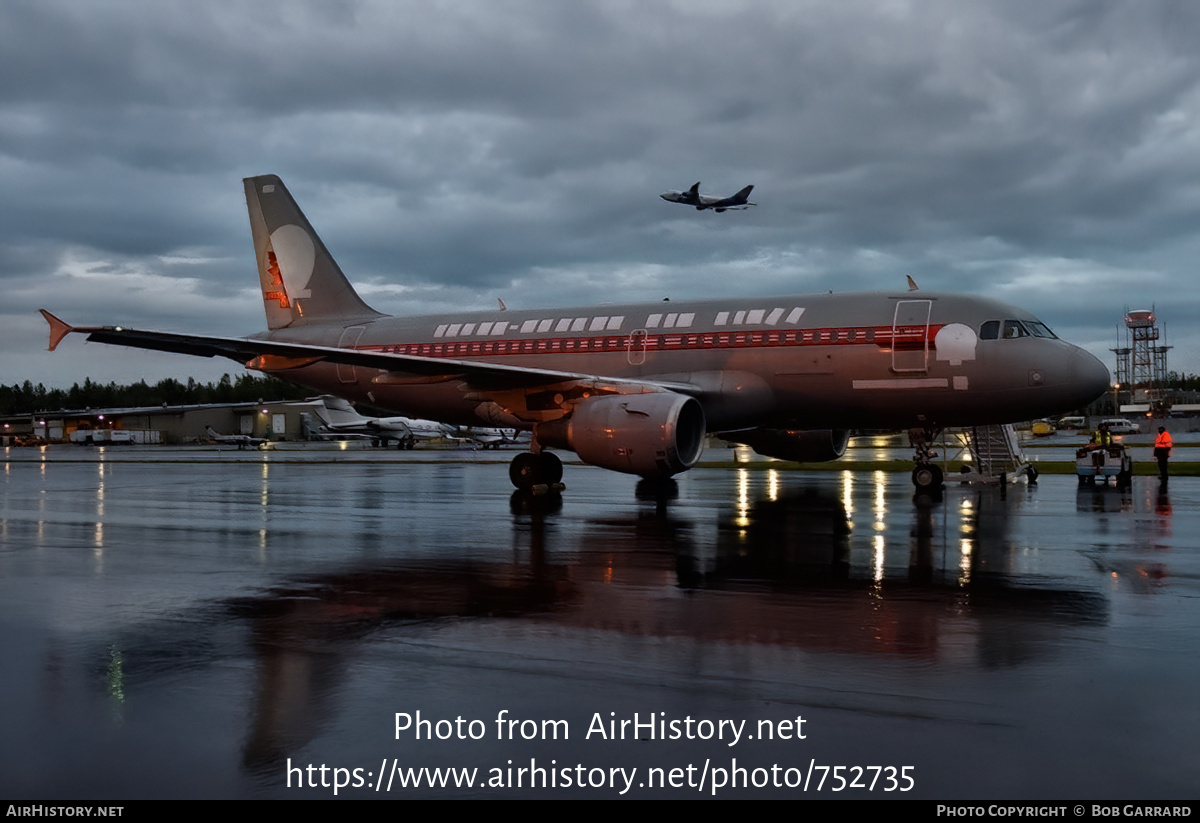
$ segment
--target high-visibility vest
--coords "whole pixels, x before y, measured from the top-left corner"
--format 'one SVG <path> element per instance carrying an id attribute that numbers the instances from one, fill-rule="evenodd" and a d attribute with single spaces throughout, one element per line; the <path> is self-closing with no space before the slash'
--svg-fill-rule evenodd
<path id="1" fill-rule="evenodd" d="M 1173 444 L 1171 436 L 1169 432 L 1165 431 L 1157 435 L 1154 446 L 1156 448 L 1162 448 L 1171 449 Z"/>

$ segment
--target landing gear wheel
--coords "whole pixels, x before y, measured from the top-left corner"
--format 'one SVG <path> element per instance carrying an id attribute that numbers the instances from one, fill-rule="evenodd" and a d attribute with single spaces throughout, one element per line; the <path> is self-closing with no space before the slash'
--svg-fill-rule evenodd
<path id="1" fill-rule="evenodd" d="M 527 490 L 537 483 L 537 478 L 539 462 L 538 456 L 528 452 L 524 452 L 516 456 L 510 464 L 509 472 L 510 480 L 517 489 Z"/>
<path id="2" fill-rule="evenodd" d="M 510 480 L 517 489 L 528 490 L 537 484 L 553 485 L 562 481 L 563 469 L 560 459 L 551 452 L 544 451 L 536 455 L 528 452 L 520 453 L 511 461 L 509 472 Z"/>
<path id="3" fill-rule="evenodd" d="M 916 466 L 912 473 L 912 480 L 918 492 L 931 492 L 942 488 L 943 473 L 940 467 L 936 465 L 930 464 Z"/>

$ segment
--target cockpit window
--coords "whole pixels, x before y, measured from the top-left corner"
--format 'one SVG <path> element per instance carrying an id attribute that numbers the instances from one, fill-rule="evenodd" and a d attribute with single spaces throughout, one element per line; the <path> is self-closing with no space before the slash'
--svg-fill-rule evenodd
<path id="1" fill-rule="evenodd" d="M 1044 324 L 1038 321 L 1025 320 L 1024 325 L 1034 337 L 1057 339 L 1051 330 Z"/>
<path id="2" fill-rule="evenodd" d="M 1029 333 L 1019 321 L 1010 319 L 1004 321 L 1003 336 L 1004 339 L 1012 339 L 1029 336 Z"/>
<path id="3" fill-rule="evenodd" d="M 1057 339 L 1053 332 L 1044 324 L 1036 320 L 1025 320 L 1007 319 L 1003 321 L 989 320 L 981 324 L 979 336 L 981 340 L 1008 339 L 1014 339 L 1031 336 L 1041 338 Z"/>

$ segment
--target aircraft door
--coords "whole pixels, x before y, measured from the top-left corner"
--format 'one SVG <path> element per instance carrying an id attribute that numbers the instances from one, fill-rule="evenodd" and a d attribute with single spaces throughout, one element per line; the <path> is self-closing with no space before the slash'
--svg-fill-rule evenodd
<path id="1" fill-rule="evenodd" d="M 345 327 L 340 337 L 337 346 L 341 348 L 352 348 L 356 346 L 367 326 L 360 326 Z M 338 363 L 336 368 L 339 381 L 344 384 L 352 384 L 357 382 L 356 368 L 352 365 Z"/>
<path id="2" fill-rule="evenodd" d="M 892 332 L 892 371 L 899 373 L 925 372 L 927 368 L 929 348 L 928 331 L 932 300 L 901 300 L 896 303 Z"/>
<path id="3" fill-rule="evenodd" d="M 644 364 L 646 358 L 647 338 L 647 331 L 644 329 L 636 329 L 630 333 L 627 343 L 627 355 L 629 364 L 634 365 L 640 365 Z"/>

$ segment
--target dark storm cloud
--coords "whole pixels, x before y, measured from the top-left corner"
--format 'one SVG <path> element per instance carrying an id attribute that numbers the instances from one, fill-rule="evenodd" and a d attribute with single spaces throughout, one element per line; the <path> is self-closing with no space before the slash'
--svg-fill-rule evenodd
<path id="1" fill-rule="evenodd" d="M 11 357 L 0 382 L 24 379 L 32 369 L 60 383 L 105 369 L 101 355 L 33 355 L 45 328 L 33 310 L 45 303 L 72 319 L 243 334 L 261 326 L 239 178 L 268 171 L 281 174 L 348 274 L 380 310 L 409 313 L 467 306 L 567 304 L 609 300 L 900 286 L 908 272 L 924 287 L 992 294 L 1037 309 L 1062 334 L 1102 353 L 1125 306 L 1157 301 L 1174 331 L 1173 365 L 1194 369 L 1196 301 L 1190 287 L 1200 200 L 1200 78 L 1193 44 L 1200 39 L 1200 11 L 1185 3 L 880 2 L 810 3 L 291 2 L 182 4 L 130 1 L 122 3 L 10 2 L 0 16 L 0 266 L 7 290 L 2 340 Z M 725 194 L 753 182 L 758 209 L 718 216 L 664 203 L 655 195 L 699 180 L 704 190 Z M 219 374 L 227 365 L 162 357 L 157 374 Z"/>

